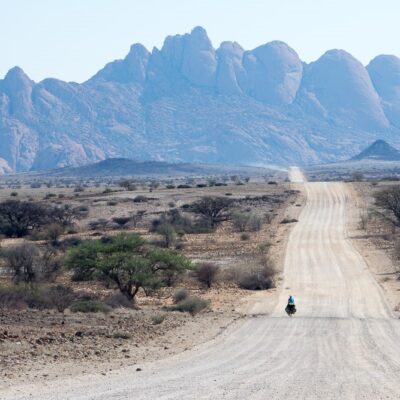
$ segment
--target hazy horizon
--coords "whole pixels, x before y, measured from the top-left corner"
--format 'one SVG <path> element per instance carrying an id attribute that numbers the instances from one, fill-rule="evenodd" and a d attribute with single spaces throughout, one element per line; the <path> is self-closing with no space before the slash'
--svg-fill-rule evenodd
<path id="1" fill-rule="evenodd" d="M 199 25 L 206 29 L 215 48 L 224 40 L 237 41 L 246 51 L 273 40 L 284 41 L 297 51 L 301 59 L 306 62 L 314 61 L 331 48 L 344 49 L 360 60 L 364 65 L 379 54 L 400 55 L 396 18 L 400 11 L 400 4 L 394 0 L 383 0 L 378 4 L 372 1 L 353 0 L 350 4 L 343 0 L 328 0 L 316 5 L 314 0 L 284 0 L 280 2 L 250 0 L 245 2 L 241 0 L 221 0 L 216 4 L 210 0 L 199 2 L 188 0 L 183 4 L 181 0 L 149 0 L 144 4 L 127 0 L 87 0 L 83 3 L 76 0 L 41 0 L 33 2 L 26 0 L 1 0 L 2 14 L 0 33 L 4 39 L 0 44 L 0 80 L 11 67 L 18 65 L 36 82 L 48 77 L 53 77 L 68 81 L 82 82 L 89 78 L 111 60 L 123 58 L 128 52 L 131 44 L 140 42 L 150 50 L 154 47 L 160 48 L 166 36 L 185 33 Z"/>

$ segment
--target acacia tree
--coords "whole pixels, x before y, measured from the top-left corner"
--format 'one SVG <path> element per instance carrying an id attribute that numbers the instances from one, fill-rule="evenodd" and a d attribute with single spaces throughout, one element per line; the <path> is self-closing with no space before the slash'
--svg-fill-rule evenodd
<path id="1" fill-rule="evenodd" d="M 400 225 L 400 186 L 393 186 L 386 189 L 380 191 L 375 194 L 375 204 L 383 209 L 392 213 L 395 218 L 398 225 Z"/>
<path id="2" fill-rule="evenodd" d="M 145 290 L 156 289 L 166 285 L 166 276 L 172 273 L 179 274 L 192 267 L 190 261 L 184 256 L 166 249 L 157 249 L 145 246 L 143 239 L 138 235 L 134 234 L 128 235 L 122 234 L 113 238 L 87 241 L 70 250 L 66 259 L 66 265 L 73 270 L 82 279 L 97 279 L 106 277 L 115 283 L 122 294 L 130 300 L 134 301 L 136 295 L 141 287 Z"/>
<path id="3" fill-rule="evenodd" d="M 209 222 L 211 227 L 214 228 L 218 224 L 229 219 L 230 215 L 230 210 L 234 202 L 230 199 L 222 197 L 211 197 L 207 196 L 195 202 L 191 206 L 191 210 L 195 213 L 201 216 Z"/>

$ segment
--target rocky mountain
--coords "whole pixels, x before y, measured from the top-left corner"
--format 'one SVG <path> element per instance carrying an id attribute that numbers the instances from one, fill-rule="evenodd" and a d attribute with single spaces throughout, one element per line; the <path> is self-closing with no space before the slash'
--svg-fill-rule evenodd
<path id="1" fill-rule="evenodd" d="M 302 164 L 347 159 L 366 143 L 381 137 L 400 143 L 400 59 L 394 56 L 378 56 L 366 67 L 345 51 L 332 49 L 310 65 L 302 62 L 296 52 L 284 43 L 275 41 L 247 51 L 236 42 L 224 42 L 215 50 L 204 28 L 198 27 L 188 34 L 167 37 L 161 49 L 155 48 L 150 52 L 140 44 L 134 44 L 125 58 L 109 63 L 89 80 L 81 84 L 49 78 L 35 84 L 19 67 L 12 68 L 0 83 L 0 172 L 38 170 L 67 166 L 77 166 L 113 157 L 158 161 L 268 165 Z"/>
<path id="2" fill-rule="evenodd" d="M 382 140 L 377 140 L 360 153 L 350 159 L 353 161 L 371 160 L 384 161 L 400 161 L 400 151 L 395 148 L 387 143 L 386 141 Z"/>

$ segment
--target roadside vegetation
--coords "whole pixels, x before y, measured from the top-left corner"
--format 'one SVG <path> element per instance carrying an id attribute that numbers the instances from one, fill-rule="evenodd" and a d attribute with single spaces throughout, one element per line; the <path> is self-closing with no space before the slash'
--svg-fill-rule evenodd
<path id="1" fill-rule="evenodd" d="M 354 184 L 359 197 L 363 206 L 359 212 L 358 223 L 358 229 L 364 233 L 359 239 L 370 243 L 366 246 L 370 248 L 372 246 L 385 254 L 390 262 L 385 263 L 383 260 L 377 263 L 377 276 L 381 283 L 394 295 L 390 297 L 399 305 L 395 305 L 395 309 L 400 310 L 400 304 L 397 293 L 400 289 L 400 186 L 397 180 L 384 179 Z"/>
<path id="2" fill-rule="evenodd" d="M 146 343 L 186 324 L 194 318 L 220 318 L 224 315 L 234 315 L 236 304 L 255 290 L 268 290 L 275 287 L 279 278 L 272 250 L 287 206 L 295 203 L 298 193 L 276 177 L 268 176 L 253 182 L 247 177 L 226 177 L 167 181 L 124 179 L 104 181 L 71 180 L 67 179 L 28 182 L 6 181 L 0 184 L 0 322 L 5 331 L 0 336 L 0 344 L 11 343 L 0 364 L 8 365 L 18 357 L 47 358 L 45 348 L 59 349 L 56 359 L 73 359 L 73 349 L 81 348 L 76 357 L 102 358 L 99 348 L 109 347 L 106 353 L 110 354 L 118 348 L 108 342 Z M 25 344 L 15 353 L 12 346 L 17 340 Z"/>

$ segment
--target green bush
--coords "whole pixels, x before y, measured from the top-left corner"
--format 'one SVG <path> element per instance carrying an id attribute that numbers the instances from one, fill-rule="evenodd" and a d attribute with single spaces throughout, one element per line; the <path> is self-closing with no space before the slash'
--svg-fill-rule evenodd
<path id="1" fill-rule="evenodd" d="M 80 312 L 83 313 L 95 313 L 100 312 L 107 313 L 111 311 L 111 307 L 104 303 L 98 300 L 82 300 L 75 303 L 70 306 L 70 311 L 74 313 Z"/>
<path id="2" fill-rule="evenodd" d="M 191 261 L 184 256 L 173 251 L 146 246 L 143 239 L 137 234 L 122 234 L 118 236 L 86 241 L 68 251 L 65 265 L 74 271 L 73 279 L 88 280 L 94 279 L 101 280 L 106 279 L 115 283 L 122 294 L 130 300 L 134 299 L 140 288 L 147 290 L 154 290 L 166 285 L 172 276 L 181 274 L 191 268 Z"/>

